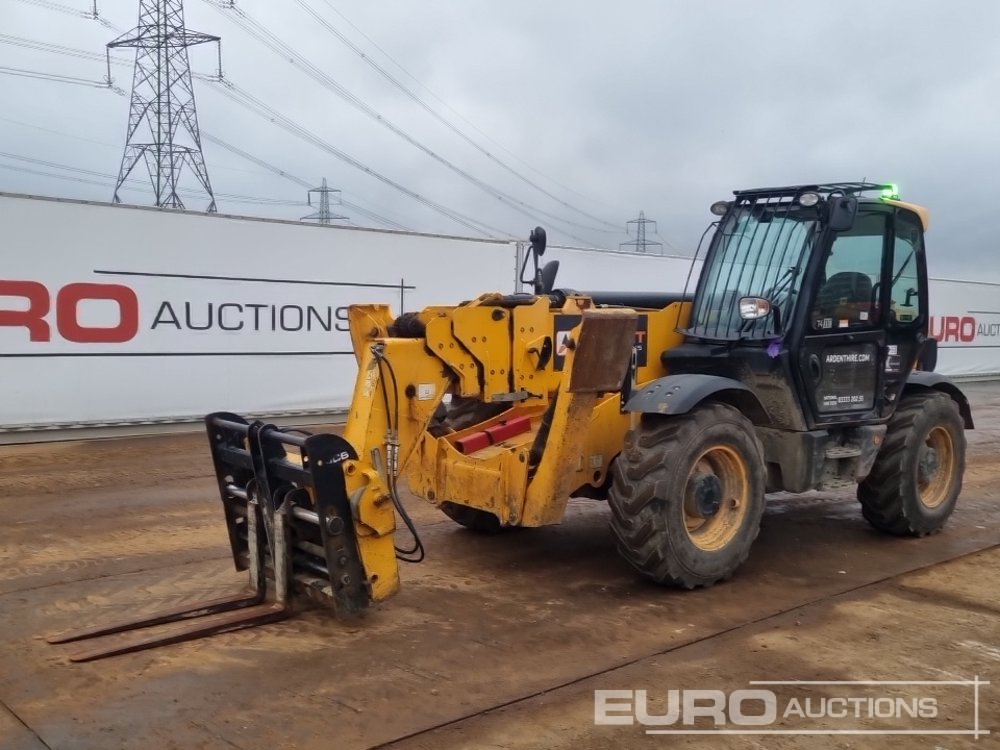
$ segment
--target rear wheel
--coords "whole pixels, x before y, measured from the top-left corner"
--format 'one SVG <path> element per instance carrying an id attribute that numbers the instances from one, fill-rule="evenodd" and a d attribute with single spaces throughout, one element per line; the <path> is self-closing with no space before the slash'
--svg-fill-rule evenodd
<path id="1" fill-rule="evenodd" d="M 941 393 L 922 393 L 908 396 L 903 399 L 889 423 L 884 444 L 869 475 L 858 487 L 858 496 L 864 517 L 875 528 L 896 535 L 921 536 L 939 531 L 953 512 L 962 486 L 966 445 L 963 422 L 957 405 L 948 395 Z"/>
<path id="2" fill-rule="evenodd" d="M 759 530 L 765 503 L 765 481 L 763 453 L 751 423 L 735 408 L 721 404 L 707 404 L 688 414 L 675 417 L 646 417 L 639 428 L 629 433 L 623 453 L 617 458 L 608 502 L 612 512 L 611 526 L 621 555 L 644 576 L 657 582 L 689 588 L 707 586 L 729 578 L 746 559 Z"/>

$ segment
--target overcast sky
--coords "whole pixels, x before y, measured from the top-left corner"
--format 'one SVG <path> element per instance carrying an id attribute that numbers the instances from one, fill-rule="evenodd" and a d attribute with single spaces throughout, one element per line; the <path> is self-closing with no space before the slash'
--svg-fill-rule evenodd
<path id="1" fill-rule="evenodd" d="M 232 83 L 369 168 L 453 211 L 520 238 L 540 222 L 556 242 L 614 247 L 627 240 L 624 223 L 644 210 L 668 248 L 689 255 L 709 221 L 708 205 L 742 186 L 864 179 L 898 182 L 903 198 L 930 206 L 933 220 L 928 245 L 933 274 L 1000 279 L 994 216 L 1000 178 L 1000 3 L 985 0 L 796 2 L 520 0 L 301 0 L 368 55 L 364 59 L 309 16 L 298 0 L 238 0 L 237 5 L 251 18 L 412 139 L 472 176 L 470 182 L 360 111 L 258 41 L 210 0 L 186 0 L 187 27 L 221 35 L 225 74 Z M 129 101 L 107 89 L 0 75 L 0 152 L 104 174 L 118 173 Z M 198 80 L 195 89 L 202 130 L 311 184 L 326 178 L 348 201 L 414 230 L 478 236 L 469 229 L 232 102 L 217 84 Z M 87 10 L 91 0 L 0 0 L 0 66 L 100 81 L 105 67 L 95 60 L 36 51 L 9 42 L 29 40 L 101 53 L 117 31 L 90 20 L 41 5 Z M 304 203 L 304 188 L 206 140 L 204 151 L 215 192 Z M 109 201 L 112 187 L 28 173 L 25 169 L 105 182 L 103 178 L 0 156 L 0 190 Z M 499 165 L 463 140 L 374 70 L 366 60 L 376 62 L 507 167 Z M 303 205 L 244 204 L 218 198 L 219 211 L 297 219 L 312 210 Z M 134 26 L 140 0 L 97 0 L 101 16 L 122 30 Z M 213 47 L 192 48 L 192 69 L 210 75 L 217 65 Z M 131 90 L 131 69 L 115 65 L 115 85 Z M 511 208 L 481 185 L 520 200 L 522 212 Z M 340 208 L 357 225 L 374 225 L 352 208 Z M 152 196 L 128 189 L 126 201 L 148 204 Z M 204 208 L 205 199 L 191 196 L 188 208 Z M 115 53 L 131 60 L 131 49 Z"/>

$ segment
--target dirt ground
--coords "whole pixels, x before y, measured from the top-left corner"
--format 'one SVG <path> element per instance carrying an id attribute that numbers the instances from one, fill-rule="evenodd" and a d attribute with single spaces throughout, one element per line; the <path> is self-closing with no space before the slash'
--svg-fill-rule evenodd
<path id="1" fill-rule="evenodd" d="M 333 748 L 391 747 L 400 750 L 697 747 L 946 748 L 997 747 L 1000 713 L 1000 385 L 969 384 L 978 430 L 969 433 L 969 465 L 958 509 L 943 533 L 924 539 L 896 539 L 876 533 L 864 522 L 852 494 L 772 498 L 752 557 L 732 582 L 703 591 L 677 592 L 641 583 L 616 555 L 601 502 L 573 501 L 566 521 L 557 527 L 484 537 L 468 533 L 430 507 L 409 499 L 429 553 L 425 563 L 403 568 L 403 593 L 348 626 L 315 609 L 282 623 L 91 663 L 71 664 L 68 646 L 49 646 L 45 634 L 237 591 L 245 579 L 233 571 L 204 437 L 200 434 L 0 447 L 0 749 Z M 950 681 L 964 684 L 870 686 L 772 685 L 781 706 L 791 699 L 890 694 L 905 701 L 934 695 L 937 717 L 919 719 L 781 719 L 767 731 L 917 730 L 920 734 L 647 735 L 641 725 L 594 726 L 595 690 L 647 690 L 650 714 L 663 712 L 669 689 L 733 691 L 760 681 Z"/>

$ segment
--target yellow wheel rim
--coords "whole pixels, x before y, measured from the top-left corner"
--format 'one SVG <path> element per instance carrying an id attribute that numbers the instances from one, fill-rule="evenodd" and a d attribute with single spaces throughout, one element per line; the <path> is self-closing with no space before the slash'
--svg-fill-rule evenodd
<path id="1" fill-rule="evenodd" d="M 697 458 L 687 478 L 684 500 L 684 518 L 686 530 L 693 543 L 704 551 L 713 552 L 723 549 L 737 536 L 748 513 L 750 486 L 747 465 L 739 453 L 729 446 L 717 445 L 707 449 Z"/>
<path id="2" fill-rule="evenodd" d="M 917 469 L 918 479 L 918 492 L 921 503 L 928 508 L 936 508 L 943 504 L 948 497 L 955 466 L 955 454 L 954 445 L 950 431 L 938 425 L 930 430 L 920 450 Z"/>

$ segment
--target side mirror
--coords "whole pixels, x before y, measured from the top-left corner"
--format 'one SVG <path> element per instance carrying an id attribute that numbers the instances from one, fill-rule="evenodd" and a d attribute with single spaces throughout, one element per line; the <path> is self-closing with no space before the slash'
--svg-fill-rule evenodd
<path id="1" fill-rule="evenodd" d="M 540 258 L 545 253 L 547 239 L 545 230 L 542 227 L 538 226 L 530 232 L 529 237 L 531 250 Z"/>
<path id="2" fill-rule="evenodd" d="M 539 259 L 544 253 L 546 248 L 546 231 L 540 226 L 532 230 L 529 235 L 530 249 L 525 255 L 520 272 L 520 284 L 531 284 L 536 295 L 549 293 L 554 285 L 558 262 L 548 263 L 544 268 L 540 268 Z M 534 272 L 530 277 L 526 277 L 529 258 L 533 261 Z"/>
<path id="3" fill-rule="evenodd" d="M 857 197 L 852 195 L 839 195 L 830 197 L 828 207 L 828 225 L 833 231 L 842 232 L 852 228 L 856 217 L 858 206 Z"/>

